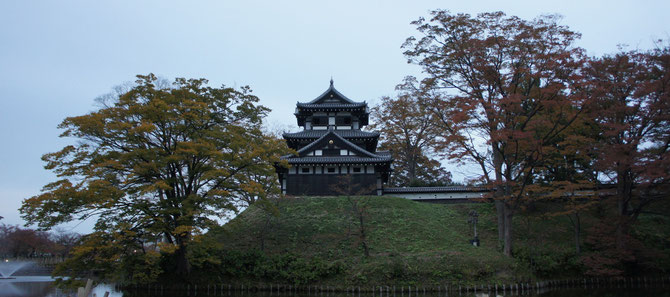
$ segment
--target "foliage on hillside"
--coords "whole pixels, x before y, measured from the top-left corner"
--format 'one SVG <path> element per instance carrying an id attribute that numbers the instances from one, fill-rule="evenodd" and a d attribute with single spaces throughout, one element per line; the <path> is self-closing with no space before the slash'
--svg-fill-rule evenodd
<path id="1" fill-rule="evenodd" d="M 471 208 L 481 213 L 479 231 L 488 234 L 495 234 L 494 214 L 489 206 L 474 204 L 451 206 L 418 203 L 399 198 L 379 197 L 341 197 L 337 198 L 300 198 L 286 199 L 277 205 L 280 213 L 276 216 L 259 208 L 251 207 L 221 229 L 211 232 L 213 237 L 223 245 L 227 251 L 223 258 L 239 257 L 240 251 L 258 255 L 289 255 L 314 261 L 324 261 L 335 267 L 330 270 L 344 273 L 327 275 L 331 281 L 355 284 L 382 283 L 414 284 L 419 278 L 435 282 L 448 280 L 452 281 L 475 280 L 494 277 L 498 273 L 508 273 L 516 269 L 514 263 L 497 252 L 495 236 L 486 236 L 482 238 L 483 247 L 477 248 L 470 245 L 472 231 L 467 222 L 467 214 Z M 370 256 L 366 258 L 360 243 L 358 220 L 353 212 L 353 202 L 365 207 L 366 230 Z M 289 279 L 298 283 L 308 281 L 324 281 L 324 279 Z M 243 275 L 227 274 L 228 277 L 253 278 L 258 275 Z"/>
<path id="2" fill-rule="evenodd" d="M 495 207 L 488 203 L 452 204 L 446 205 L 415 202 L 399 198 L 383 197 L 340 197 L 336 198 L 287 198 L 276 204 L 278 212 L 271 212 L 252 206 L 223 227 L 212 231 L 202 238 L 201 249 L 194 254 L 193 258 L 208 259 L 194 264 L 202 268 L 199 280 L 263 283 L 269 282 L 298 284 L 369 285 L 380 284 L 413 285 L 462 284 L 486 282 L 503 282 L 515 279 L 540 279 L 569 277 L 587 272 L 589 268 L 584 263 L 584 259 L 594 255 L 606 255 L 594 241 L 600 235 L 594 231 L 607 213 L 606 206 L 595 208 L 581 218 L 585 241 L 583 254 L 576 255 L 570 218 L 560 213 L 556 203 L 540 203 L 520 211 L 514 222 L 518 232 L 514 259 L 506 257 L 500 252 L 497 240 Z M 649 222 L 636 229 L 642 241 L 656 242 L 655 248 L 630 251 L 638 256 L 635 271 L 648 273 L 663 272 L 669 265 L 667 257 L 658 254 L 670 242 L 662 234 L 668 234 L 666 218 L 659 215 L 643 219 Z M 371 256 L 366 257 L 360 243 L 358 222 L 351 208 L 354 200 L 365 207 L 367 242 Z M 480 214 L 478 228 L 481 247 L 471 247 L 472 227 L 467 223 L 468 213 L 474 209 Z M 656 260 L 652 265 L 647 262 L 653 254 Z M 632 265 L 624 261 L 614 265 Z"/>
<path id="3" fill-rule="evenodd" d="M 257 255 L 289 255 L 314 261 L 324 261 L 337 268 L 330 269 L 343 273 L 322 275 L 326 278 L 294 278 L 285 280 L 300 283 L 312 281 L 358 284 L 384 283 L 413 284 L 420 280 L 433 283 L 471 281 L 496 278 L 507 275 L 526 275 L 515 263 L 498 252 L 495 234 L 495 214 L 489 204 L 443 205 L 419 203 L 398 198 L 380 197 L 299 198 L 287 199 L 278 204 L 279 215 L 275 216 L 259 208 L 251 207 L 221 229 L 210 233 L 227 251 L 223 258 L 235 257 L 242 251 Z M 366 230 L 370 256 L 366 258 L 360 243 L 358 222 L 352 208 L 353 201 L 365 206 Z M 467 221 L 467 213 L 474 208 L 480 213 L 479 230 L 483 247 L 474 247 L 469 244 L 473 232 Z M 226 277 L 264 280 L 256 274 L 240 275 L 225 273 Z"/>

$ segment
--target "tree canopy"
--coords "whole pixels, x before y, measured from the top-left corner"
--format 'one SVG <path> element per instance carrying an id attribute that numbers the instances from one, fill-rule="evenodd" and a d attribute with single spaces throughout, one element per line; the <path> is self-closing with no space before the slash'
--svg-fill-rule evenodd
<path id="1" fill-rule="evenodd" d="M 594 167 L 605 176 L 607 181 L 616 185 L 617 209 L 618 216 L 616 241 L 619 248 L 625 248 L 624 236 L 630 220 L 634 220 L 650 203 L 666 198 L 670 187 L 670 49 L 666 47 L 644 52 L 638 51 L 623 52 L 594 59 L 588 64 L 589 89 L 593 100 L 590 116 L 600 130 L 594 140 L 596 157 Z"/>
<path id="2" fill-rule="evenodd" d="M 583 77 L 579 73 L 584 60 L 582 49 L 572 46 L 579 34 L 559 25 L 555 16 L 545 16 L 529 21 L 507 16 L 503 12 L 483 13 L 474 17 L 468 14 L 453 14 L 444 10 L 433 11 L 430 21 L 423 18 L 413 22 L 422 36 L 408 38 L 403 47 L 409 62 L 420 65 L 427 77 L 412 87 L 428 94 L 434 99 L 430 105 L 441 135 L 438 147 L 451 158 L 462 162 L 471 161 L 480 166 L 482 182 L 496 187 L 500 237 L 504 242 L 504 253 L 512 255 L 511 219 L 514 211 L 528 196 L 537 168 L 541 167 L 552 148 L 551 144 L 561 137 L 565 130 L 577 117 L 584 102 L 579 92 Z"/>
<path id="3" fill-rule="evenodd" d="M 158 250 L 173 263 L 179 277 L 186 278 L 191 267 L 187 257 L 188 247 L 196 234 L 217 223 L 214 219 L 235 208 L 234 201 L 244 194 L 263 198 L 269 189 L 266 184 L 259 184 L 257 176 L 273 172 L 273 164 L 283 164 L 279 157 L 290 152 L 282 141 L 264 134 L 260 123 L 270 109 L 257 104 L 258 100 L 247 86 L 237 89 L 226 87 L 215 88 L 207 86 L 207 80 L 177 78 L 171 86 L 159 86 L 157 78 L 153 74 L 139 75 L 135 85 L 103 108 L 85 115 L 66 118 L 58 127 L 64 130 L 61 137 L 75 137 L 79 142 L 43 156 L 47 168 L 57 173 L 59 180 L 45 186 L 41 194 L 25 200 L 21 208 L 22 216 L 28 223 L 47 228 L 76 219 L 97 218 L 94 234 L 87 236 L 86 240 L 98 242 L 82 245 L 79 255 L 96 252 L 106 256 L 88 255 L 92 264 L 97 261 L 113 266 L 132 250 L 149 254 L 148 242 L 160 242 L 152 248 Z M 107 245 L 110 249 L 101 251 Z"/>
<path id="4" fill-rule="evenodd" d="M 438 131 L 435 127 L 435 120 L 433 114 L 426 112 L 425 101 L 419 92 L 402 92 L 397 98 L 382 97 L 380 104 L 372 108 L 372 115 L 374 123 L 370 128 L 380 130 L 380 149 L 390 150 L 394 159 L 392 172 L 389 183 L 395 186 L 413 186 L 446 185 L 451 183 L 451 173 L 444 169 L 439 161 L 433 158 L 433 148 L 439 135 Z"/>

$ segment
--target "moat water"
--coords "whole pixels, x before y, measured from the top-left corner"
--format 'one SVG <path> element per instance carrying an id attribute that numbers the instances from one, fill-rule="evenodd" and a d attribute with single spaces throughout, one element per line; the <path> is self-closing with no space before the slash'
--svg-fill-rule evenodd
<path id="1" fill-rule="evenodd" d="M 580 288 L 545 290 L 530 290 L 519 292 L 460 292 L 422 293 L 404 294 L 388 292 L 374 294 L 370 292 L 352 293 L 344 293 L 320 292 L 316 294 L 309 294 L 286 292 L 243 292 L 235 291 L 231 292 L 214 290 L 182 291 L 167 291 L 156 288 L 149 290 L 118 290 L 113 285 L 101 284 L 94 288 L 92 296 L 103 297 L 105 292 L 109 292 L 111 297 L 142 297 L 146 296 L 163 297 L 201 296 L 208 297 L 220 296 L 239 297 L 395 297 L 483 297 L 526 296 L 549 297 L 572 297 L 576 296 L 593 297 L 631 297 L 635 296 L 646 297 L 670 297 L 670 287 L 640 288 Z M 14 279 L 0 279 L 0 297 L 65 297 L 76 296 L 76 291 L 56 288 L 51 277 L 47 276 L 19 276 Z"/>

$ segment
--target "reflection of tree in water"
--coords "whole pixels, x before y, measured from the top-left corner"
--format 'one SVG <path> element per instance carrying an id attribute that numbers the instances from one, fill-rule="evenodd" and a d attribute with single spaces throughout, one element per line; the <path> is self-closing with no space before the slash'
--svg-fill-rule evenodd
<path id="1" fill-rule="evenodd" d="M 55 289 L 53 282 L 18 282 L 14 280 L 7 280 L 3 281 L 0 281 L 0 297 L 29 297 L 64 296 L 68 296 L 61 294 L 53 294 Z"/>
<path id="2" fill-rule="evenodd" d="M 574 296 L 587 297 L 648 297 L 667 296 L 667 289 L 657 288 L 639 288 L 635 289 L 607 288 L 566 288 L 552 289 L 544 288 L 539 290 L 509 291 L 504 292 L 500 291 L 496 292 L 481 291 L 473 292 L 471 288 L 467 293 L 464 288 L 460 293 L 457 289 L 446 294 L 444 291 L 438 292 L 423 292 L 422 288 L 416 291 L 414 286 L 409 293 L 407 290 L 407 286 L 404 286 L 405 290 L 402 295 L 399 291 L 394 295 L 400 297 L 447 297 L 451 296 L 466 297 L 483 297 L 487 296 L 514 297 L 526 296 L 537 297 L 570 297 Z M 345 292 L 321 291 L 304 292 L 284 291 L 279 292 L 275 291 L 271 292 L 264 291 L 258 292 L 254 291 L 212 292 L 208 293 L 202 290 L 197 293 L 193 292 L 188 293 L 184 291 L 175 291 L 153 292 L 144 290 L 124 291 L 123 297 L 145 297 L 149 296 L 158 297 L 210 296 L 243 297 L 359 297 L 372 297 L 393 296 L 393 291 L 387 291 L 385 286 L 381 295 L 379 290 L 374 290 L 374 292 L 366 291 L 359 294 L 357 290 Z M 112 294 L 111 297 L 118 297 Z"/>

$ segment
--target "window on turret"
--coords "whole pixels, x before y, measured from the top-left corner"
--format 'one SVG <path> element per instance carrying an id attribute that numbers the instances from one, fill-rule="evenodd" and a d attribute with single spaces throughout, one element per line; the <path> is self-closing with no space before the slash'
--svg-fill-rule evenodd
<path id="1" fill-rule="evenodd" d="M 322 152 L 323 152 L 323 156 L 339 156 L 340 154 L 340 150 L 338 149 L 323 149 Z"/>
<path id="2" fill-rule="evenodd" d="M 312 122 L 312 126 L 324 126 L 328 125 L 328 117 L 320 116 L 314 116 L 316 117 L 312 117 L 311 124 Z"/>
<path id="3" fill-rule="evenodd" d="M 347 126 L 351 125 L 352 121 L 351 117 L 349 116 L 339 116 L 337 117 L 336 118 L 336 125 L 339 126 Z"/>

